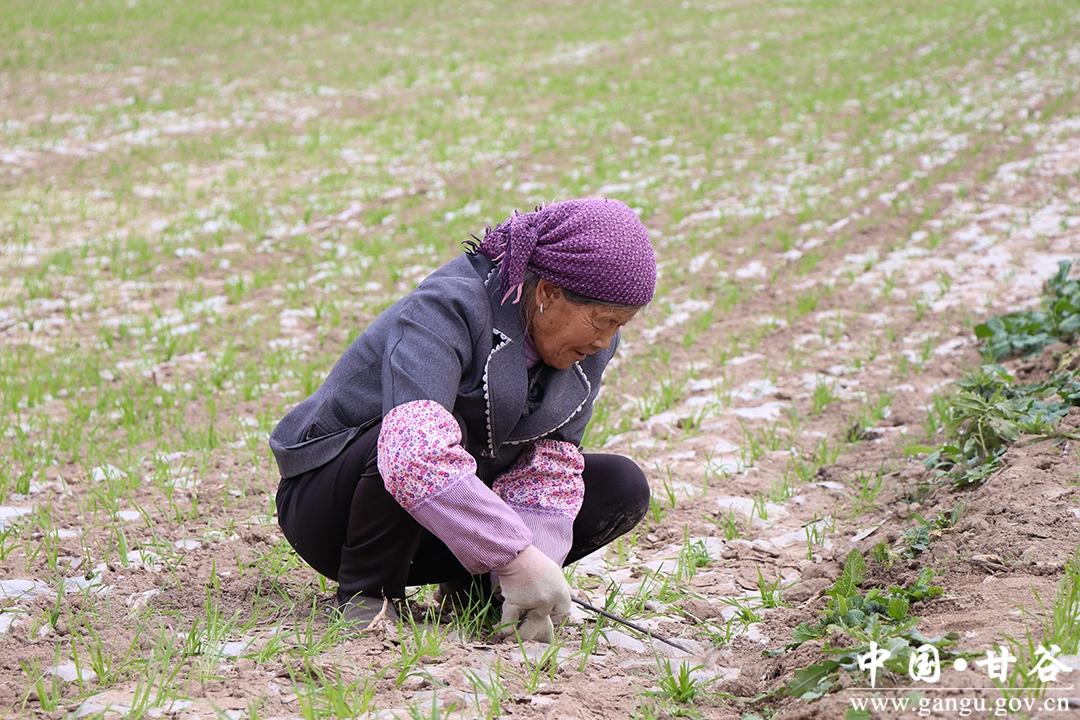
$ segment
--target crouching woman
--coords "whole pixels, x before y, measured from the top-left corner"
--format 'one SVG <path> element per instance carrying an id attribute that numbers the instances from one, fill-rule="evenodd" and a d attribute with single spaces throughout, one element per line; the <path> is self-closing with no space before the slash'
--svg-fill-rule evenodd
<path id="1" fill-rule="evenodd" d="M 492 575 L 503 597 L 503 619 L 528 639 L 551 639 L 552 622 L 570 610 L 570 591 L 560 568 L 608 544 L 635 526 L 648 508 L 649 488 L 641 469 L 625 456 L 581 452 L 580 443 L 606 367 L 617 347 L 620 329 L 652 298 L 656 276 L 655 256 L 645 228 L 630 208 L 613 199 L 589 198 L 559 202 L 530 213 L 514 214 L 384 312 L 347 349 L 318 390 L 291 410 L 271 433 L 270 444 L 282 475 L 276 499 L 280 527 L 295 551 L 317 571 L 339 583 L 338 602 L 347 619 L 366 623 L 383 607 L 382 598 L 401 599 L 407 585 L 468 582 L 472 576 Z"/>

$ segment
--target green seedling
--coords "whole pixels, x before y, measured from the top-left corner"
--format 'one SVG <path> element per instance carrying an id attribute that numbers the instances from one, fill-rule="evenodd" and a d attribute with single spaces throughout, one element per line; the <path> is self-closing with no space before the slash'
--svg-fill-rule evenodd
<path id="1" fill-rule="evenodd" d="M 751 518 L 752 523 L 754 516 L 764 521 L 768 519 L 767 501 L 764 495 L 760 493 L 756 493 L 753 498 L 753 502 Z"/>
<path id="2" fill-rule="evenodd" d="M 760 593 L 761 607 L 767 609 L 779 607 L 783 605 L 781 589 L 782 585 L 782 578 L 779 577 L 772 581 L 766 580 L 759 567 L 757 571 L 757 585 Z"/>
<path id="3" fill-rule="evenodd" d="M 42 670 L 36 665 L 23 662 L 19 664 L 25 677 L 32 678 L 30 689 L 23 699 L 22 705 L 25 710 L 32 697 L 42 711 L 53 712 L 59 709 L 64 701 L 64 683 L 60 678 L 48 672 Z"/>
<path id="4" fill-rule="evenodd" d="M 807 551 L 806 556 L 808 561 L 814 561 L 814 547 L 824 547 L 828 533 L 827 529 L 823 527 L 822 523 L 816 519 L 804 527 L 805 537 L 806 535 Z"/>
<path id="5" fill-rule="evenodd" d="M 823 381 L 819 381 L 815 386 L 811 395 L 811 414 L 814 416 L 820 416 L 828 406 L 832 404 L 838 399 L 835 393 L 833 384 Z"/>
<path id="6" fill-rule="evenodd" d="M 493 667 L 489 669 L 487 680 L 483 679 L 475 671 L 467 669 L 462 672 L 473 688 L 473 694 L 477 712 L 481 713 L 483 717 L 490 719 L 501 717 L 503 713 L 502 705 L 508 694 L 507 690 L 501 679 L 501 660 L 496 660 Z M 486 709 L 481 701 L 486 699 Z"/>
<path id="7" fill-rule="evenodd" d="M 684 534 L 684 543 L 678 559 L 675 574 L 676 578 L 681 582 L 687 582 L 694 577 L 699 569 L 708 566 L 712 561 L 704 541 L 700 540 L 690 541 L 688 536 Z"/>
<path id="8" fill-rule="evenodd" d="M 857 472 L 852 480 L 855 492 L 851 505 L 851 516 L 856 517 L 877 508 L 876 500 L 884 486 L 884 478 L 885 470 L 883 466 L 876 473 Z"/>
<path id="9" fill-rule="evenodd" d="M 443 644 L 450 631 L 450 627 L 441 625 L 435 612 L 427 609 L 421 622 L 417 622 L 411 613 L 403 613 L 398 622 L 399 657 L 396 663 L 398 670 L 394 683 L 395 687 L 399 687 L 410 677 L 418 673 L 416 668 L 421 660 L 431 657 L 439 657 L 443 651 Z"/>
<path id="10" fill-rule="evenodd" d="M 584 672 L 590 657 L 595 653 L 599 646 L 600 639 L 603 638 L 606 642 L 607 638 L 604 628 L 607 621 L 604 616 L 599 615 L 594 618 L 592 622 L 588 627 L 581 630 L 580 646 L 577 654 L 580 658 L 577 668 L 579 672 Z M 609 604 L 606 599 L 605 605 Z"/>
<path id="11" fill-rule="evenodd" d="M 702 690 L 701 682 L 693 676 L 694 671 L 704 668 L 700 665 L 692 666 L 685 662 L 680 662 L 678 671 L 673 671 L 670 658 L 658 664 L 659 680 L 659 690 L 658 694 L 678 704 L 691 704 Z"/>
<path id="12" fill-rule="evenodd" d="M 313 664 L 305 663 L 305 678 L 302 680 L 294 676 L 293 683 L 297 690 L 297 701 L 301 715 L 305 720 L 330 717 L 357 717 L 371 710 L 373 706 L 377 687 L 373 678 L 363 677 L 351 679 L 345 677 L 340 668 L 335 668 L 331 676 Z"/>
<path id="13" fill-rule="evenodd" d="M 894 564 L 897 555 L 887 542 L 883 541 L 874 545 L 871 549 L 871 559 L 886 571 L 890 571 Z"/>
<path id="14" fill-rule="evenodd" d="M 649 513 L 653 524 L 659 526 L 664 518 L 666 511 L 662 503 L 654 496 L 650 496 L 649 509 Z"/>
<path id="15" fill-rule="evenodd" d="M 675 509 L 678 504 L 678 499 L 677 494 L 669 468 L 667 471 L 667 475 L 662 482 L 662 488 L 670 509 Z"/>
<path id="16" fill-rule="evenodd" d="M 729 509 L 720 522 L 723 533 L 724 539 L 729 541 L 739 538 L 741 535 L 739 526 L 739 522 L 735 515 L 734 511 Z"/>
<path id="17" fill-rule="evenodd" d="M 445 707 L 440 704 L 436 693 L 432 693 L 430 707 L 421 708 L 417 703 L 410 704 L 408 709 L 410 720 L 449 720 L 449 718 L 454 717 L 459 708 L 456 702 Z"/>
<path id="18" fill-rule="evenodd" d="M 792 485 L 791 477 L 788 473 L 784 473 L 770 484 L 769 499 L 775 503 L 781 503 L 785 502 L 795 495 L 795 491 Z"/>
<path id="19" fill-rule="evenodd" d="M 632 716 L 632 720 L 658 720 L 662 717 L 661 712 L 657 707 L 655 703 L 647 702 L 636 707 Z"/>
<path id="20" fill-rule="evenodd" d="M 470 586 L 463 593 L 457 596 L 450 602 L 452 613 L 452 625 L 459 637 L 472 639 L 487 638 L 494 632 L 501 620 L 500 609 L 490 593 L 485 593 L 478 583 Z M 444 606 L 449 602 L 444 599 Z"/>
<path id="21" fill-rule="evenodd" d="M 892 394 L 883 392 L 872 400 L 867 400 L 862 406 L 855 421 L 848 429 L 845 436 L 846 442 L 853 443 L 873 437 L 871 429 L 883 420 L 886 416 L 892 403 Z"/>
<path id="22" fill-rule="evenodd" d="M 1036 593 L 1037 613 L 1024 612 L 1033 623 L 1038 626 L 1037 630 L 1028 629 L 1022 639 L 1008 638 L 1009 647 L 1016 660 L 1010 667 L 1005 683 L 998 683 L 1006 697 L 1018 697 L 1029 696 L 1039 698 L 1045 696 L 1048 684 L 1040 675 L 1035 666 L 1047 664 L 1046 650 L 1058 649 L 1054 656 L 1059 657 L 1075 655 L 1080 649 L 1080 627 L 1075 620 L 1080 614 L 1080 546 L 1065 564 L 1064 573 L 1051 606 L 1047 609 Z"/>
<path id="23" fill-rule="evenodd" d="M 523 643 L 519 641 L 518 648 L 521 654 L 524 671 L 522 681 L 526 691 L 531 694 L 537 692 L 544 680 L 553 681 L 559 668 L 560 653 L 563 647 L 561 641 L 554 642 L 546 646 L 540 657 L 534 660 L 529 656 Z"/>
<path id="24" fill-rule="evenodd" d="M 716 646 L 724 646 L 729 644 L 735 636 L 735 623 L 734 618 L 720 624 L 710 621 L 699 621 L 699 628 L 704 631 L 711 645 Z"/>
<path id="25" fill-rule="evenodd" d="M 755 604 L 750 598 L 743 598 L 728 597 L 720 599 L 722 603 L 734 608 L 735 612 L 731 619 L 740 626 L 740 631 L 752 624 L 759 622 L 763 619 L 758 613 L 760 606 Z"/>

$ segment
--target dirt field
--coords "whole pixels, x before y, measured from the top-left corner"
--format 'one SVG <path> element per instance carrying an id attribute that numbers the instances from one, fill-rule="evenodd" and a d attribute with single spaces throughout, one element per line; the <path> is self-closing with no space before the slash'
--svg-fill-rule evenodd
<path id="1" fill-rule="evenodd" d="M 134 1 L 55 6 L 18 1 L 0 10 L 13 29 L 0 48 L 0 619 L 0 715 L 7 717 L 300 717 L 789 718 L 936 717 L 991 716 L 1012 698 L 1016 717 L 1080 717 L 1080 502 L 1080 393 L 1050 432 L 1013 438 L 987 476 L 960 488 L 924 462 L 944 442 L 952 385 L 987 362 L 973 328 L 993 316 L 1036 307 L 1059 262 L 1080 259 L 1080 8 L 1069 2 L 448 4 L 263 4 L 184 6 Z M 656 301 L 627 328 L 586 437 L 586 448 L 627 454 L 648 470 L 652 509 L 636 531 L 572 568 L 574 592 L 686 647 L 688 654 L 580 610 L 551 645 L 491 641 L 478 614 L 432 619 L 432 587 L 416 589 L 413 621 L 360 633 L 330 618 L 334 586 L 301 564 L 276 527 L 273 498 L 278 476 L 265 439 L 278 418 L 319 384 L 343 348 L 385 307 L 456 252 L 469 234 L 540 202 L 596 193 L 628 202 L 649 226 L 661 268 Z M 922 684 L 888 666 L 871 685 L 864 670 L 823 665 L 863 646 L 934 637 L 944 659 L 940 680 Z M 1003 362 L 1018 384 L 1076 375 L 1075 338 Z M 855 623 L 834 612 L 853 549 L 863 560 L 857 604 L 877 587 L 889 609 Z M 1000 646 L 1017 654 L 1016 673 L 995 682 L 973 663 Z M 1058 644 L 1062 673 L 1051 682 L 1025 675 L 1043 642 Z M 858 709 L 865 697 L 909 704 Z"/>

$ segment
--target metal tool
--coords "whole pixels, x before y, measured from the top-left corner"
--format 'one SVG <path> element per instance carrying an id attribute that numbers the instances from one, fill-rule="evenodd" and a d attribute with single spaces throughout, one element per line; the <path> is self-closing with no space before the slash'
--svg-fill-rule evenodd
<path id="1" fill-rule="evenodd" d="M 650 631 L 630 621 L 608 612 L 576 598 L 571 598 L 573 602 L 588 610 L 598 614 L 613 621 L 626 626 L 649 637 L 667 644 L 680 650 L 688 654 L 692 654 L 691 651 L 672 640 L 665 638 Z"/>

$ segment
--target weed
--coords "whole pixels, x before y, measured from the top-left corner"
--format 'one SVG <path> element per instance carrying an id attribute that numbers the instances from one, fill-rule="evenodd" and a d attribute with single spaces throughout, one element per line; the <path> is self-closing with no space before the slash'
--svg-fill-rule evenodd
<path id="1" fill-rule="evenodd" d="M 905 587 L 895 586 L 870 588 L 864 595 L 858 589 L 865 579 L 865 560 L 856 549 L 847 556 L 842 574 L 827 592 L 828 599 L 821 619 L 817 624 L 801 623 L 795 628 L 792 642 L 785 646 L 785 651 L 797 648 L 806 641 L 820 639 L 825 640 L 821 650 L 832 658 L 799 670 L 783 690 L 785 694 L 806 699 L 821 697 L 833 686 L 841 669 L 852 671 L 857 669 L 857 656 L 865 652 L 871 641 L 889 651 L 890 657 L 886 662 L 886 668 L 897 673 L 906 672 L 908 658 L 916 647 L 929 643 L 947 655 L 947 648 L 956 641 L 952 636 L 929 638 L 914 629 L 916 619 L 910 615 L 911 604 L 940 596 L 942 588 L 931 584 L 933 571 L 926 567 L 912 585 Z M 838 634 L 850 638 L 839 646 L 832 645 L 831 638 Z"/>
<path id="2" fill-rule="evenodd" d="M 983 344 L 983 355 L 993 362 L 1015 355 L 1032 355 L 1056 340 L 1068 342 L 1080 332 L 1080 280 L 1068 280 L 1072 262 L 1062 261 L 1056 274 L 1046 282 L 1040 310 L 1016 312 L 994 317 L 975 327 L 975 335 Z"/>
<path id="3" fill-rule="evenodd" d="M 1014 378 L 1000 365 L 987 365 L 958 382 L 959 392 L 947 399 L 941 415 L 946 442 L 925 459 L 926 466 L 952 478 L 956 485 L 961 487 L 980 483 L 996 470 L 1008 446 L 1025 434 L 1043 438 L 1066 436 L 1055 432 L 1056 423 L 1068 413 L 1070 407 L 1080 405 L 1080 382 L 1073 372 L 1056 373 L 1046 380 L 1028 385 L 1016 384 Z"/>
<path id="4" fill-rule="evenodd" d="M 958 505 L 948 513 L 940 513 L 932 520 L 928 520 L 921 515 L 915 514 L 917 524 L 904 532 L 902 537 L 904 545 L 903 555 L 908 558 L 914 558 L 928 549 L 932 539 L 940 535 L 942 530 L 952 527 L 956 523 L 963 511 L 963 505 Z"/>

